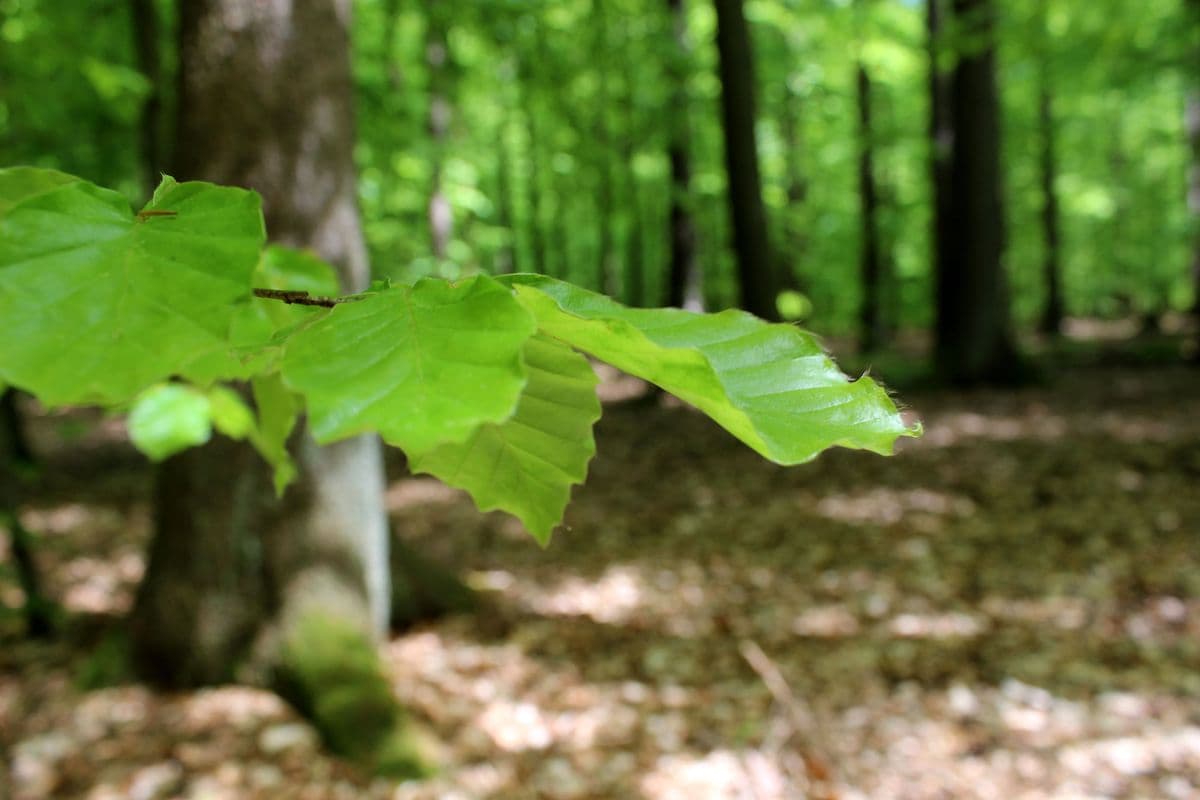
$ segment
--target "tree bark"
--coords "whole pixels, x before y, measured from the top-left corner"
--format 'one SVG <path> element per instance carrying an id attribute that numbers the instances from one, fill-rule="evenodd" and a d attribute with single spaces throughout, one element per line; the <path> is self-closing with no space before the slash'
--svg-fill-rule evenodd
<path id="1" fill-rule="evenodd" d="M 800 111 L 801 98 L 794 90 L 790 77 L 784 95 L 784 101 L 779 111 L 779 119 L 785 150 L 785 189 L 787 200 L 787 208 L 783 218 L 783 231 L 786 253 L 781 255 L 779 277 L 781 286 L 807 292 L 808 281 L 800 266 L 807 246 L 807 238 L 802 213 L 808 194 L 808 184 L 802 161 L 804 141 Z"/>
<path id="2" fill-rule="evenodd" d="M 429 104 L 427 125 L 432 147 L 430 192 L 427 211 L 432 255 L 439 261 L 446 260 L 453 232 L 453 210 L 444 189 L 443 178 L 446 145 L 452 114 L 452 105 L 450 96 L 451 68 L 448 22 L 445 18 L 445 0 L 426 0 L 426 35 L 425 54 L 428 71 L 428 88 Z"/>
<path id="3" fill-rule="evenodd" d="M 375 681 L 346 683 L 360 672 L 313 671 L 309 659 L 324 659 L 310 631 L 336 628 L 340 640 L 359 642 L 362 661 L 378 671 L 371 641 L 386 630 L 390 595 L 381 446 L 377 438 L 363 436 L 320 448 L 302 431 L 292 444 L 301 475 L 280 500 L 275 498 L 266 466 L 247 445 L 221 438 L 166 461 L 157 474 L 155 536 L 129 627 L 135 662 L 144 674 L 168 685 L 196 685 L 247 676 L 289 689 L 288 697 L 310 712 L 330 743 L 352 742 L 350 755 L 377 768 L 404 773 L 420 772 L 417 758 L 388 731 L 375 731 L 347 739 L 342 732 L 364 713 L 398 721 L 398 705 Z M 250 187 L 261 193 L 267 228 L 277 242 L 312 249 L 337 267 L 345 291 L 361 290 L 370 282 L 356 200 L 352 150 L 354 138 L 349 46 L 350 0 L 317 0 L 298 4 L 249 0 L 191 0 L 180 5 L 179 118 L 173 172 L 181 179 L 202 179 Z"/>
<path id="4" fill-rule="evenodd" d="M 542 172 L 543 142 L 537 112 L 531 98 L 533 78 L 528 56 L 518 56 L 517 79 L 520 106 L 526 123 L 527 139 L 527 158 L 529 166 L 527 178 L 528 219 L 531 265 L 532 272 L 548 274 L 547 247 L 544 228 Z"/>
<path id="5" fill-rule="evenodd" d="M 509 139 L 509 133 L 511 129 L 511 111 L 506 104 L 498 130 L 496 173 L 495 177 L 497 216 L 498 223 L 505 230 L 506 240 L 494 258 L 494 269 L 497 274 L 511 273 L 520 271 L 520 260 L 517 253 L 513 173 Z"/>
<path id="6" fill-rule="evenodd" d="M 142 104 L 138 126 L 139 165 L 143 173 L 143 184 L 147 197 L 151 196 L 159 181 L 159 174 L 163 166 L 161 149 L 160 118 L 162 112 L 161 63 L 159 40 L 160 24 L 153 0 L 131 0 L 130 8 L 135 50 L 139 70 L 148 82 L 149 90 Z"/>
<path id="7" fill-rule="evenodd" d="M 1188 206 L 1191 216 L 1193 235 L 1191 270 L 1194 290 L 1193 311 L 1196 327 L 1200 332 L 1200 0 L 1186 0 L 1185 17 L 1192 35 L 1192 48 L 1187 57 L 1191 60 L 1190 79 L 1186 101 L 1185 126 L 1190 155 L 1188 179 Z M 1195 358 L 1200 363 L 1200 349 Z"/>
<path id="8" fill-rule="evenodd" d="M 859 190 L 863 244 L 861 254 L 861 278 L 862 298 L 860 310 L 860 347 L 863 352 L 872 352 L 882 345 L 886 337 L 883 297 L 883 284 L 882 251 L 878 221 L 879 197 L 875 175 L 873 133 L 871 106 L 871 81 L 865 65 L 860 62 L 857 67 L 856 85 L 859 116 Z"/>
<path id="9" fill-rule="evenodd" d="M 1018 377 L 1019 362 L 1010 332 L 1008 291 L 1002 260 L 1004 247 L 1003 210 L 1001 191 L 999 106 L 995 67 L 994 12 L 991 0 L 954 0 L 953 7 L 959 28 L 971 32 L 969 49 L 958 54 L 948 93 L 952 139 L 947 194 L 938 211 L 946 214 L 945 229 L 939 232 L 944 250 L 939 254 L 936 298 L 935 365 L 941 378 L 956 385 L 1012 381 Z"/>
<path id="10" fill-rule="evenodd" d="M 623 301 L 628 305 L 638 307 L 645 305 L 645 290 L 643 216 L 640 187 L 636 166 L 636 160 L 641 142 L 640 120 L 637 87 L 634 65 L 634 54 L 630 46 L 631 38 L 630 26 L 626 24 L 623 28 L 626 51 L 622 60 L 622 78 L 624 134 L 622 138 L 621 155 L 624 162 L 626 208 L 625 253 L 622 286 Z"/>
<path id="11" fill-rule="evenodd" d="M 595 168 L 597 181 L 596 207 L 597 245 L 594 284 L 596 291 L 612 294 L 615 287 L 614 251 L 613 242 L 614 192 L 611 162 L 612 138 L 608 116 L 610 101 L 608 74 L 610 58 L 607 17 L 604 4 L 607 0 L 592 0 L 590 23 L 594 31 L 593 54 L 598 80 L 593 127 Z"/>
<path id="12" fill-rule="evenodd" d="M 1043 277 L 1046 299 L 1039 326 L 1042 333 L 1051 336 L 1057 336 L 1060 332 L 1064 314 L 1060 253 L 1061 243 L 1059 210 L 1056 186 L 1057 168 L 1053 99 L 1044 66 L 1039 88 L 1040 174 L 1043 201 L 1041 213 L 1044 246 L 1043 263 Z"/>
<path id="13" fill-rule="evenodd" d="M 949 290 L 944 285 L 948 278 L 947 259 L 950 249 L 949 225 L 951 213 L 950 165 L 954 147 L 954 133 L 950 117 L 950 88 L 949 73 L 944 69 L 945 49 L 945 0 L 927 0 L 927 39 L 929 66 L 928 86 L 929 98 L 929 160 L 931 187 L 933 198 L 933 216 L 931 254 L 935 284 L 935 312 L 938 306 L 938 299 Z"/>
<path id="14" fill-rule="evenodd" d="M 687 20 L 684 0 L 666 0 L 673 29 L 674 49 L 669 60 L 668 76 L 673 99 L 668 154 L 671 175 L 669 219 L 670 260 L 667 284 L 666 305 L 699 311 L 703 309 L 700 268 L 696 253 L 696 230 L 690 207 L 691 158 L 688 143 L 690 139 L 688 77 L 691 50 L 687 32 Z"/>
<path id="15" fill-rule="evenodd" d="M 11 557 L 24 598 L 23 612 L 27 634 L 33 638 L 48 638 L 53 635 L 55 627 L 53 606 L 43 593 L 40 569 L 36 562 L 33 536 L 23 525 L 19 517 L 21 477 L 20 473 L 34 465 L 34 456 L 25 435 L 16 401 L 16 391 L 0 389 L 0 526 L 7 529 Z"/>
<path id="16" fill-rule="evenodd" d="M 755 82 L 750 34 L 743 7 L 743 0 L 715 0 L 724 139 L 729 204 L 742 307 L 763 318 L 777 318 L 771 251 L 761 187 L 756 138 Z"/>

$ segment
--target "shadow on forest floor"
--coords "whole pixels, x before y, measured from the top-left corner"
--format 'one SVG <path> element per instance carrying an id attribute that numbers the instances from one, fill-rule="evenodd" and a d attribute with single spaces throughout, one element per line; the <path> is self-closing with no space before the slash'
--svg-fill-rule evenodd
<path id="1" fill-rule="evenodd" d="M 1068 369 L 1047 386 L 1019 391 L 905 394 L 928 431 L 891 460 L 838 450 L 798 469 L 772 467 L 688 408 L 630 403 L 610 405 L 597 431 L 599 454 L 550 549 L 543 551 L 502 514 L 478 515 L 464 495 L 427 479 L 396 475 L 388 495 L 393 520 L 407 541 L 468 574 L 496 600 L 486 618 L 450 619 L 397 636 L 385 648 L 398 693 L 444 742 L 449 768 L 434 782 L 398 786 L 366 781 L 315 751 L 311 732 L 269 694 L 236 688 L 159 696 L 135 685 L 82 693 L 74 677 L 89 655 L 80 645 L 38 646 L 7 639 L 0 661 L 0 735 L 17 797 L 707 798 L 1193 797 L 1200 793 L 1200 382 L 1200 370 L 1166 367 Z M 44 532 L 43 552 L 54 594 L 76 613 L 115 613 L 128 605 L 148 527 L 147 469 L 118 446 L 99 476 L 82 464 L 57 470 L 25 514 L 29 528 Z M 55 418 L 38 420 L 44 449 L 62 437 Z"/>

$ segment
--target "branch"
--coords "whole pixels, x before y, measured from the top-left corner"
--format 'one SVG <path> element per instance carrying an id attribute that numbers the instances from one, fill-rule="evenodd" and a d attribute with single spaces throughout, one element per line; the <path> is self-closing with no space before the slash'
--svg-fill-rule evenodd
<path id="1" fill-rule="evenodd" d="M 253 295 L 260 298 L 275 300 L 290 304 L 313 306 L 332 308 L 338 304 L 361 299 L 357 296 L 342 297 L 312 296 L 306 291 L 282 290 L 259 288 L 253 288 Z"/>

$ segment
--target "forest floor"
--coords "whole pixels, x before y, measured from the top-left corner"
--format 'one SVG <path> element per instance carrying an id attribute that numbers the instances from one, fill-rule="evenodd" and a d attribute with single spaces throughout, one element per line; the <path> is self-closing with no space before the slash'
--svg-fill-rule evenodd
<path id="1" fill-rule="evenodd" d="M 542 551 L 507 516 L 477 513 L 465 496 L 424 477 L 396 476 L 387 495 L 393 520 L 407 541 L 462 571 L 492 599 L 486 616 L 449 618 L 396 636 L 384 648 L 397 693 L 441 742 L 446 769 L 431 781 L 398 785 L 367 778 L 321 752 L 311 729 L 271 693 L 236 687 L 163 695 L 136 684 L 84 690 L 104 672 L 103 637 L 76 634 L 52 645 L 23 641 L 10 621 L 0 642 L 0 741 L 13 800 L 44 798 L 604 798 L 657 800 L 727 798 L 1200 798 L 1200 369 L 1158 366 L 1065 368 L 1048 385 L 1011 392 L 903 393 L 927 433 L 889 459 L 839 449 L 797 469 L 772 467 L 692 410 L 659 402 L 611 403 L 597 431 L 599 455 L 550 548 Z M 43 537 L 39 551 L 52 595 L 76 616 L 120 614 L 131 602 L 149 526 L 148 468 L 121 443 L 118 421 L 83 427 L 72 417 L 43 416 L 32 425 L 50 469 L 22 519 Z M 0 602 L 12 605 L 20 595 L 4 587 Z"/>

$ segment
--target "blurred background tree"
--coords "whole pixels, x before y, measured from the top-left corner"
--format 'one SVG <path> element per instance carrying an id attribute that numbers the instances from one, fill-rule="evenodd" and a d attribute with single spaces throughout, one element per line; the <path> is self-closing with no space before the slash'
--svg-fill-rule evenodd
<path id="1" fill-rule="evenodd" d="M 1194 225 L 1186 197 L 1196 135 L 1187 133 L 1185 107 L 1196 83 L 1195 0 L 1157 0 L 1135 8 L 1112 0 L 1084 5 L 1056 0 L 985 4 L 905 0 L 747 0 L 743 3 L 598 1 L 555 2 L 361 0 L 353 25 L 353 88 L 360 125 L 354 147 L 365 236 L 373 272 L 401 277 L 533 269 L 613 292 L 630 303 L 681 303 L 685 285 L 713 308 L 740 303 L 762 314 L 800 315 L 825 335 L 855 337 L 872 350 L 922 331 L 936 332 L 945 376 L 952 352 L 976 348 L 963 319 L 1015 335 L 1059 331 L 1064 318 L 1138 316 L 1148 326 L 1193 306 Z M 163 0 L 115 3 L 103 19 L 81 9 L 37 0 L 1 2 L 0 161 L 60 167 L 140 196 L 169 149 L 178 90 L 174 3 Z M 999 304 L 986 300 L 986 313 L 969 310 L 960 289 L 940 285 L 934 277 L 976 274 L 941 236 L 959 232 L 974 242 L 968 254 L 991 262 L 977 295 L 985 300 L 1007 282 L 1010 323 Z M 995 140 L 995 166 L 977 174 L 956 154 L 979 153 L 979 137 Z M 966 128 L 952 133 L 956 95 L 986 90 L 994 81 L 996 104 L 958 104 Z M 995 219 L 1003 227 L 985 236 L 936 217 Z M 953 172 L 964 185 L 962 200 L 939 199 Z M 956 296 L 962 313 L 937 311 L 939 292 Z M 930 159 L 946 158 L 942 179 L 930 179 Z M 755 171 L 763 210 L 755 211 Z M 980 374 L 1008 370 L 986 363 Z"/>

